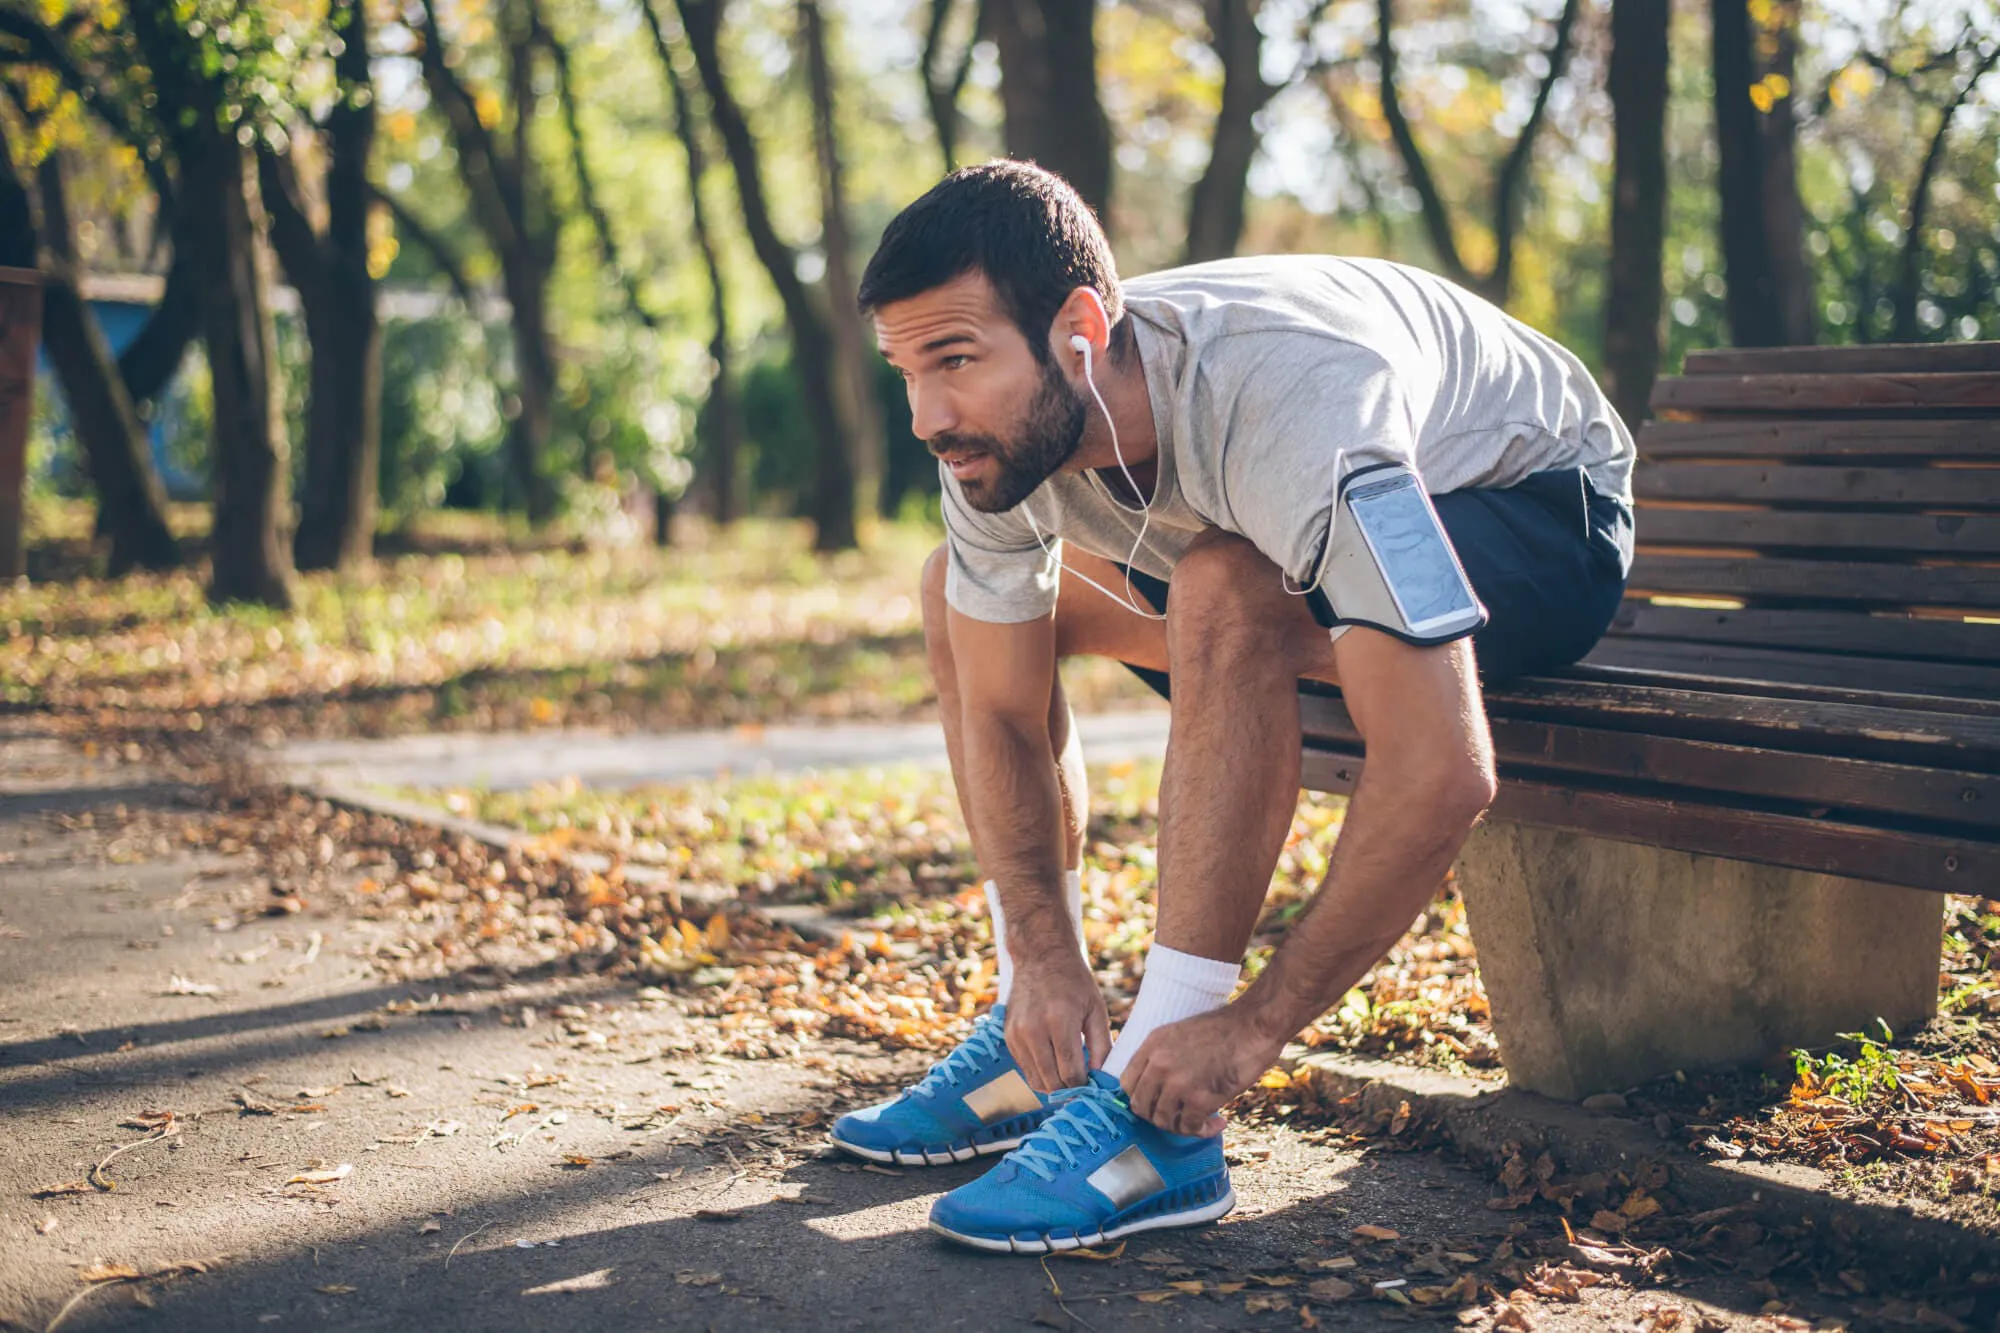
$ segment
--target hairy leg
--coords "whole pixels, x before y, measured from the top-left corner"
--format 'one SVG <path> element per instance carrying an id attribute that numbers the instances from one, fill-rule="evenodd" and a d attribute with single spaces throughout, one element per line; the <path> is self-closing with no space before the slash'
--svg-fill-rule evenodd
<path id="1" fill-rule="evenodd" d="M 1166 629 L 1166 644 L 1175 705 L 1161 784 L 1157 943 L 1184 953 L 1232 963 L 1240 961 L 1256 922 L 1298 801 L 1302 736 L 1296 682 L 1301 675 L 1334 683 L 1333 645 L 1300 598 L 1285 593 L 1278 568 L 1243 538 L 1213 532 L 1203 537 L 1175 570 Z"/>

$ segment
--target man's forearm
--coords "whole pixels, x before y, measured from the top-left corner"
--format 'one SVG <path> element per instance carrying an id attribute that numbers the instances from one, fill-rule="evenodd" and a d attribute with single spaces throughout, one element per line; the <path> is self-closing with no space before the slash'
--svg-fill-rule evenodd
<path id="1" fill-rule="evenodd" d="M 1260 976 L 1238 1001 L 1261 1036 L 1285 1042 L 1335 1005 L 1400 938 L 1440 884 L 1478 816 L 1478 806 L 1470 800 L 1440 803 L 1424 785 L 1391 781 L 1372 786 L 1365 770 L 1325 879 L 1312 904 L 1293 926 Z"/>
<path id="2" fill-rule="evenodd" d="M 968 813 L 979 834 L 976 850 L 987 873 L 999 885 L 1012 953 L 1036 952 L 1070 940 L 1074 932 L 1062 894 L 1064 808 L 1060 781 L 1046 725 L 1040 718 L 1031 723 L 997 716 L 965 717 L 962 724 L 969 795 L 973 810 Z"/>

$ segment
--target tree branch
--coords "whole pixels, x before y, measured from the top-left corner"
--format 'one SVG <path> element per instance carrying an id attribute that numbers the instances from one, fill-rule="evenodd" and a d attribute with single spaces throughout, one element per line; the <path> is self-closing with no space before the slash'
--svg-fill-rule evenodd
<path id="1" fill-rule="evenodd" d="M 1419 196 L 1423 221 L 1432 243 L 1448 276 L 1464 285 L 1473 285 L 1454 237 L 1449 212 L 1401 106 L 1396 83 L 1396 59 L 1393 42 L 1394 0 L 1378 0 L 1377 58 L 1380 76 L 1380 102 L 1393 140 L 1411 184 Z"/>
<path id="2" fill-rule="evenodd" d="M 475 291 L 465 276 L 461 260 L 438 235 L 393 195 L 370 182 L 368 186 L 369 193 L 388 208 L 399 232 L 405 233 L 429 254 L 436 267 L 442 271 L 460 300 L 475 319 L 481 314 Z"/>
<path id="3" fill-rule="evenodd" d="M 622 262 L 609 217 L 598 196 L 585 144 L 568 51 L 549 29 L 536 21 L 538 39 L 550 55 L 557 74 L 558 100 L 572 151 L 572 167 L 576 177 L 580 200 L 595 232 L 603 261 L 621 290 L 630 313 L 651 330 L 660 328 L 660 321 L 642 302 L 638 281 Z"/>
<path id="4" fill-rule="evenodd" d="M 163 210 L 171 211 L 175 203 L 174 183 L 158 149 L 158 141 L 131 107 L 109 89 L 115 84 L 111 78 L 90 78 L 72 56 L 56 32 L 28 16 L 11 9 L 0 9 L 0 36 L 12 37 L 23 44 L 30 62 L 44 65 L 120 140 L 136 151 Z"/>
<path id="5" fill-rule="evenodd" d="M 260 191 L 268 215 L 271 243 L 293 286 L 299 291 L 302 303 L 309 309 L 317 309 L 325 299 L 328 275 L 321 234 L 307 214 L 295 166 L 289 155 L 280 155 L 262 146 L 257 153 Z"/>
<path id="6" fill-rule="evenodd" d="M 433 0 L 422 0 L 420 66 L 425 82 L 451 130 L 462 162 L 462 176 L 471 194 L 474 210 L 496 250 L 519 247 L 526 238 L 524 220 L 508 201 L 518 190 L 505 183 L 516 174 L 499 152 L 494 140 L 479 116 L 474 99 L 445 61 L 445 45 Z"/>
<path id="7" fill-rule="evenodd" d="M 1913 341 L 1918 335 L 1917 314 L 1919 269 L 1924 250 L 1923 230 L 1928 211 L 1930 193 L 1950 127 L 1956 115 L 1979 84 L 2000 60 L 2000 43 L 1996 43 L 1981 59 L 1970 76 L 1942 112 L 1913 187 L 1900 259 L 1900 269 L 1894 316 L 1894 337 L 1899 341 Z"/>
<path id="8" fill-rule="evenodd" d="M 1504 304 L 1510 288 L 1514 240 L 1519 225 L 1521 184 L 1525 179 L 1552 90 L 1563 75 L 1571 49 L 1575 21 L 1580 7 L 1579 0 L 1565 0 L 1547 56 L 1548 70 L 1539 87 L 1531 111 L 1501 169 L 1495 186 L 1494 205 L 1495 262 L 1490 284 L 1496 299 Z"/>

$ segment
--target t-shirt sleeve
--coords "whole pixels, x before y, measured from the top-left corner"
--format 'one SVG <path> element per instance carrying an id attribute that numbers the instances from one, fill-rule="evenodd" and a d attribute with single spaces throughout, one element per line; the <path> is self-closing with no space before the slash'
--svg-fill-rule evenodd
<path id="1" fill-rule="evenodd" d="M 990 623 L 1021 623 L 1052 615 L 1059 593 L 1059 542 L 1051 541 L 1045 549 L 1025 515 L 1025 505 L 1001 514 L 982 513 L 968 505 L 948 468 L 941 467 L 942 509 L 947 535 L 946 599 L 949 605 L 969 618 Z"/>
<path id="2" fill-rule="evenodd" d="M 1360 468 L 1389 462 L 1414 467 L 1416 428 L 1407 394 L 1390 363 L 1378 353 L 1336 339 L 1245 337 L 1203 372 L 1196 394 L 1196 410 L 1212 433 L 1225 526 L 1246 538 L 1284 571 L 1294 591 L 1319 586 L 1337 610 L 1342 589 L 1322 582 L 1340 478 Z"/>

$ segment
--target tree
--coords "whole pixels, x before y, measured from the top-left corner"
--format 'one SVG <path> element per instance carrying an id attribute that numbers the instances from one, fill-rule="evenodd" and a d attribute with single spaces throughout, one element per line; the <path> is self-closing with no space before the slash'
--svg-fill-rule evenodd
<path id="1" fill-rule="evenodd" d="M 1221 100 L 1212 136 L 1210 161 L 1190 194 L 1185 259 L 1190 263 L 1226 257 L 1235 253 L 1244 223 L 1244 198 L 1247 176 L 1260 139 L 1254 119 L 1280 87 L 1265 82 L 1261 70 L 1262 43 L 1256 20 L 1263 0 L 1205 0 L 1210 44 L 1222 64 L 1224 76 Z"/>
<path id="2" fill-rule="evenodd" d="M 1929 62 L 1950 70 L 1954 77 L 1962 64 L 1970 67 L 1938 114 L 1938 119 L 1912 187 L 1906 215 L 1894 294 L 1892 339 L 1901 342 L 1915 341 L 1922 335 L 1918 308 L 1922 285 L 1922 268 L 1926 253 L 1925 233 L 1931 198 L 1953 122 L 1985 77 L 2000 63 L 2000 41 L 1983 41 L 1969 25 L 1959 40 L 1942 58 Z M 1894 68 L 1879 60 L 1876 66 L 1895 77 Z"/>
<path id="3" fill-rule="evenodd" d="M 240 124 L 252 136 L 271 108 L 259 103 L 284 89 L 274 74 L 283 64 L 259 10 L 234 0 L 209 0 L 205 20 L 198 29 L 169 8 L 141 3 L 127 11 L 134 39 L 149 71 L 156 113 L 176 165 L 183 204 L 202 220 L 184 231 L 196 267 L 202 330 L 210 367 L 214 417 L 212 565 L 209 593 L 217 601 L 246 600 L 288 609 L 293 602 L 293 566 L 281 532 L 287 509 L 287 445 L 280 405 L 264 216 L 249 149 L 237 130 Z"/>
<path id="4" fill-rule="evenodd" d="M 841 430 L 834 343 L 826 322 L 797 273 L 797 255 L 776 233 L 766 199 L 757 144 L 739 104 L 735 101 L 720 61 L 719 34 L 724 0 L 676 0 L 682 26 L 710 103 L 711 114 L 733 170 L 744 223 L 757 256 L 779 296 L 790 330 L 794 365 L 815 438 L 816 472 L 805 506 L 815 526 L 814 549 L 826 552 L 857 546 L 855 484 L 851 456 Z"/>
<path id="5" fill-rule="evenodd" d="M 294 559 L 301 570 L 350 568 L 371 558 L 376 512 L 382 382 L 381 332 L 376 310 L 376 284 L 369 266 L 368 216 L 372 198 L 367 173 L 376 125 L 365 0 L 330 0 L 328 25 L 338 44 L 335 66 L 337 97 L 320 130 L 327 148 L 324 226 L 316 225 L 309 215 L 291 155 L 264 149 L 260 155 L 260 181 L 271 214 L 273 243 L 300 301 L 312 350 L 300 523 L 294 541 Z"/>
<path id="6" fill-rule="evenodd" d="M 1605 365 L 1610 397 L 1626 421 L 1636 424 L 1648 414 L 1649 398 L 1661 357 L 1662 273 L 1667 199 L 1666 116 L 1668 99 L 1670 0 L 1614 0 L 1611 17 L 1612 47 L 1606 80 L 1614 115 L 1614 166 L 1610 224 L 1611 244 L 1605 312 Z"/>
<path id="7" fill-rule="evenodd" d="M 709 285 L 712 328 L 708 347 L 711 369 L 708 396 L 702 410 L 702 452 L 716 521 L 725 525 L 738 517 L 737 474 L 743 429 L 741 408 L 732 372 L 727 289 L 701 186 L 707 174 L 707 151 L 686 80 L 676 61 L 676 53 L 652 0 L 641 0 L 641 10 L 669 88 L 676 131 L 682 146 L 686 166 L 693 231 Z"/>
<path id="8" fill-rule="evenodd" d="M 1113 136 L 1099 96 L 1094 29 L 1096 5 L 1089 0 L 989 0 L 993 33 L 1000 56 L 1006 151 L 1010 157 L 1033 161 L 1064 178 L 1090 206 L 1109 231 Z"/>
<path id="9" fill-rule="evenodd" d="M 1792 68 L 1795 62 L 1798 18 L 1797 0 L 1779 0 L 1768 7 L 1770 22 L 1753 29 L 1749 0 L 1712 0 L 1712 51 L 1716 130 L 1719 152 L 1720 236 L 1727 284 L 1727 309 L 1732 341 L 1741 347 L 1813 343 L 1816 325 L 1803 253 L 1803 225 L 1796 178 Z"/>
<path id="10" fill-rule="evenodd" d="M 43 342 L 63 387 L 70 420 L 99 502 L 98 532 L 111 540 L 107 571 L 114 578 L 137 568 L 165 569 L 179 566 L 182 554 L 166 520 L 164 490 L 152 463 L 146 431 L 100 327 L 80 291 L 74 228 L 67 203 L 62 152 L 58 149 L 45 156 L 38 173 L 43 259 Z M 8 198 L 6 213 L 24 218 L 28 215 L 27 194 L 0 125 L 0 195 Z"/>
<path id="11" fill-rule="evenodd" d="M 498 261 L 510 309 L 519 407 L 507 434 L 511 472 L 532 523 L 544 523 L 556 513 L 556 494 L 544 463 L 553 431 L 558 359 L 549 323 L 548 286 L 557 255 L 557 221 L 541 190 L 530 140 L 539 102 L 535 89 L 534 56 L 546 33 L 536 0 L 504 0 L 498 17 L 505 44 L 508 92 L 513 116 L 511 142 L 505 141 L 482 120 L 475 96 L 457 74 L 437 16 L 436 0 L 421 0 L 419 57 L 423 78 L 454 140 L 461 178 L 470 200 L 472 217 Z"/>
<path id="12" fill-rule="evenodd" d="M 1546 58 L 1547 69 L 1538 86 L 1530 112 L 1495 178 L 1491 208 L 1494 260 L 1486 273 L 1474 273 L 1464 260 L 1446 202 L 1401 105 L 1394 35 L 1394 0 L 1377 0 L 1378 22 L 1376 48 L 1382 113 L 1410 184 L 1419 196 L 1423 224 L 1446 275 L 1504 307 L 1511 293 L 1515 241 L 1520 225 L 1523 188 L 1553 87 L 1562 78 L 1571 49 L 1580 0 L 1565 0 Z"/>
<path id="13" fill-rule="evenodd" d="M 946 174 L 958 170 L 958 145 L 963 123 L 959 103 L 972 66 L 972 54 L 981 32 L 987 27 L 987 0 L 974 0 L 971 34 L 948 60 L 946 50 L 954 15 L 962 9 L 959 0 L 931 0 L 921 64 L 925 93 Z"/>
<path id="14" fill-rule="evenodd" d="M 858 281 L 853 266 L 853 250 L 835 115 L 835 91 L 824 18 L 817 0 L 799 0 L 798 11 L 806 55 L 813 112 L 813 136 L 821 199 L 822 231 L 829 324 L 843 388 L 844 430 L 853 449 L 856 484 L 860 504 L 879 508 L 885 471 L 886 430 L 875 392 L 872 351 L 857 309 Z"/>

